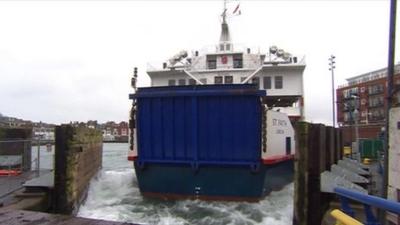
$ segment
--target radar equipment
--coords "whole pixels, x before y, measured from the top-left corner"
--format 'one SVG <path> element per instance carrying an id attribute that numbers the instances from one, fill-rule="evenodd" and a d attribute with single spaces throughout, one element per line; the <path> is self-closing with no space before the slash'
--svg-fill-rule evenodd
<path id="1" fill-rule="evenodd" d="M 179 62 L 183 59 L 187 57 L 188 55 L 187 51 L 183 50 L 181 51 L 177 54 L 172 57 L 168 60 L 170 65 L 168 66 L 172 67 L 178 62 Z"/>
<path id="2" fill-rule="evenodd" d="M 288 52 L 286 52 L 282 49 L 281 49 L 274 45 L 271 45 L 269 49 L 269 61 L 264 62 L 264 64 L 271 64 L 276 65 L 280 63 L 291 63 L 292 61 L 292 55 Z M 297 59 L 296 57 L 296 61 L 297 63 Z"/>
<path id="3" fill-rule="evenodd" d="M 278 52 L 277 50 L 276 54 L 278 57 L 282 57 L 284 54 L 285 53 L 283 49 L 278 49 Z"/>
<path id="4" fill-rule="evenodd" d="M 272 46 L 269 48 L 269 52 L 272 54 L 275 54 L 276 53 L 278 49 L 277 46 Z"/>
<path id="5" fill-rule="evenodd" d="M 286 60 L 290 60 L 291 54 L 287 52 L 284 52 L 283 57 L 282 58 Z"/>

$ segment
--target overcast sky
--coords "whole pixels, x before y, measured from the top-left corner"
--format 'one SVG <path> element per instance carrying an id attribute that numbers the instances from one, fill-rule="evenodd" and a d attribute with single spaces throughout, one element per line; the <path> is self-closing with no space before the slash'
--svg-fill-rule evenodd
<path id="1" fill-rule="evenodd" d="M 58 123 L 96 119 L 101 122 L 127 120 L 130 106 L 128 95 L 131 91 L 130 83 L 133 67 L 139 67 L 139 86 L 148 86 L 150 82 L 146 72 L 147 62 L 163 61 L 184 49 L 190 51 L 218 43 L 220 31 L 220 16 L 223 5 L 222 1 L 70 1 L 46 1 L 40 2 L 30 1 L 0 2 L 0 113 L 10 116 L 32 120 Z M 291 53 L 305 55 L 307 66 L 304 72 L 306 119 L 314 122 L 331 123 L 331 79 L 328 67 L 328 59 L 331 54 L 336 55 L 336 84 L 343 84 L 347 78 L 387 66 L 389 15 L 389 0 L 365 1 L 241 1 L 240 6 L 242 15 L 229 19 L 229 23 L 233 42 L 247 45 L 251 47 L 256 46 L 265 51 L 273 44 Z M 400 37 L 399 30 L 397 25 L 397 37 Z M 400 50 L 398 40 L 396 50 Z M 396 62 L 400 61 L 397 53 Z"/>

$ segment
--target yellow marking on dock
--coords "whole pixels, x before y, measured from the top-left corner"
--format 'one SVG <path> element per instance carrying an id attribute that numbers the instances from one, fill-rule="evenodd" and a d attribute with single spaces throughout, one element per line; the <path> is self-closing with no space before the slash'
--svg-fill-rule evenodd
<path id="1" fill-rule="evenodd" d="M 330 213 L 337 221 L 336 225 L 362 225 L 364 224 L 360 222 L 349 216 L 341 211 L 337 209 L 335 209 Z"/>

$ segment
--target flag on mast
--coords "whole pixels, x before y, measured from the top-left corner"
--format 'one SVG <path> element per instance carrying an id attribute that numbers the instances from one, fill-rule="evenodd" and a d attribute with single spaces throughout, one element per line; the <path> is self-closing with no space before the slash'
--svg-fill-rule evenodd
<path id="1" fill-rule="evenodd" d="M 241 13 L 240 7 L 240 3 L 239 3 L 234 10 L 232 14 L 235 15 L 240 15 Z"/>

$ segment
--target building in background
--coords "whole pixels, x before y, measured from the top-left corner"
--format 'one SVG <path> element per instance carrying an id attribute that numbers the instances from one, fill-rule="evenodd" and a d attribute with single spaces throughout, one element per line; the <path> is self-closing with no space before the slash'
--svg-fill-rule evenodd
<path id="1" fill-rule="evenodd" d="M 109 121 L 105 123 L 97 125 L 97 129 L 101 130 L 103 133 L 103 141 L 106 142 L 128 142 L 128 123 L 124 121 L 117 123 L 113 121 Z"/>
<path id="2" fill-rule="evenodd" d="M 359 134 L 359 138 L 377 138 L 384 128 L 386 119 L 385 110 L 385 99 L 387 95 L 387 69 L 384 68 L 346 79 L 347 80 L 347 84 L 341 86 L 336 90 L 337 104 L 337 121 L 340 127 L 342 127 L 344 132 L 344 143 L 346 144 L 355 141 L 355 126 L 358 125 Z M 400 64 L 395 64 L 395 74 L 394 87 L 400 87 Z M 394 101 L 398 104 L 400 103 L 400 96 L 398 93 L 395 97 Z"/>
<path id="3" fill-rule="evenodd" d="M 7 116 L 4 115 L 0 113 L 0 126 L 4 127 L 15 128 L 28 128 L 33 126 L 33 125 L 32 121 L 20 119 L 18 118 Z"/>
<path id="4" fill-rule="evenodd" d="M 38 139 L 42 140 L 51 141 L 55 141 L 55 125 L 53 124 L 49 124 L 41 122 L 36 122 L 38 123 L 33 123 L 32 129 L 33 139 L 38 140 Z"/>
<path id="5" fill-rule="evenodd" d="M 51 142 L 55 140 L 55 124 L 51 124 L 40 121 L 41 122 L 34 122 L 27 120 L 17 118 L 4 115 L 0 113 L 0 127 L 15 128 L 28 128 L 32 129 L 32 139 L 37 140 L 39 139 L 43 141 L 45 140 Z M 90 120 L 86 122 L 72 121 L 69 124 L 72 126 L 77 126 L 86 127 L 102 131 L 103 135 L 103 140 L 106 142 L 128 142 L 129 131 L 128 127 L 128 123 L 124 121 L 117 123 L 113 121 L 109 121 L 105 123 L 100 123 L 96 120 Z"/>

